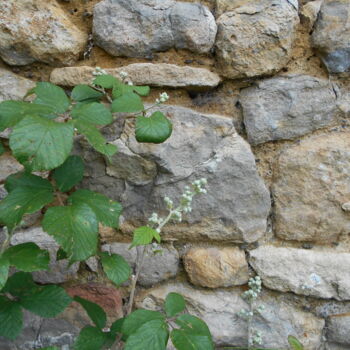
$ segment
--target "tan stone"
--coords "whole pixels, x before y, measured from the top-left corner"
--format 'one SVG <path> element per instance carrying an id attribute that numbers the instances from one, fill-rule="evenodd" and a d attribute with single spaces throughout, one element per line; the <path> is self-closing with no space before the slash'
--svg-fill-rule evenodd
<path id="1" fill-rule="evenodd" d="M 0 156 L 0 181 L 4 181 L 9 175 L 19 172 L 19 171 L 23 170 L 23 166 L 13 157 L 9 154 L 8 153 L 4 153 L 4 154 Z"/>
<path id="2" fill-rule="evenodd" d="M 312 29 L 314 25 L 317 18 L 318 13 L 319 13 L 322 2 L 322 0 L 317 0 L 315 1 L 311 1 L 303 5 L 300 14 L 302 23 L 306 24 L 307 28 L 310 30 Z"/>
<path id="3" fill-rule="evenodd" d="M 209 248 L 193 248 L 188 251 L 184 258 L 184 266 L 191 282 L 195 285 L 212 288 L 225 287 L 246 284 L 249 278 L 249 274 L 248 265 L 245 258 L 245 253 L 236 247 L 230 247 L 220 248 L 213 247 Z"/>

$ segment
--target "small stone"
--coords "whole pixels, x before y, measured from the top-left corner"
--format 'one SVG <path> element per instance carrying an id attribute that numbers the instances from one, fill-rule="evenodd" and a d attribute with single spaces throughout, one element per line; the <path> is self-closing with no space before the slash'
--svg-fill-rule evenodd
<path id="1" fill-rule="evenodd" d="M 195 285 L 212 288 L 227 287 L 237 285 L 241 285 L 247 283 L 249 278 L 249 274 L 248 265 L 245 258 L 245 253 L 238 248 L 233 247 L 221 248 L 212 247 L 210 248 L 191 248 L 186 254 L 184 258 L 184 266 L 191 282 Z"/>
<path id="2" fill-rule="evenodd" d="M 333 315 L 328 318 L 326 327 L 327 331 L 326 336 L 328 341 L 345 345 L 350 346 L 350 312 L 345 314 L 341 314 Z"/>
<path id="3" fill-rule="evenodd" d="M 315 1 L 311 1 L 303 5 L 300 14 L 302 23 L 306 24 L 308 30 L 312 30 L 313 27 L 315 23 L 323 0 L 317 0 Z"/>
<path id="4" fill-rule="evenodd" d="M 347 203 L 342 204 L 342 209 L 345 211 L 350 212 L 350 202 L 345 202 Z"/>
<path id="5" fill-rule="evenodd" d="M 22 171 L 24 168 L 16 159 L 7 153 L 5 153 L 0 156 L 0 182 L 4 181 L 7 177 L 18 172 Z"/>

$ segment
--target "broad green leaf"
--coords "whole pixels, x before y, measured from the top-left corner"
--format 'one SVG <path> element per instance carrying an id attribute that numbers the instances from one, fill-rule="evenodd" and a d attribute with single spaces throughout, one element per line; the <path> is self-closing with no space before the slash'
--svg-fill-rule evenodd
<path id="1" fill-rule="evenodd" d="M 113 101 L 112 106 L 112 112 L 119 112 L 128 113 L 139 112 L 144 110 L 144 106 L 142 101 L 140 97 L 136 94 L 132 92 L 131 92 L 124 94 L 119 97 Z"/>
<path id="2" fill-rule="evenodd" d="M 85 310 L 90 318 L 99 329 L 103 329 L 105 327 L 106 323 L 106 318 L 107 320 L 106 314 L 102 308 L 97 304 L 85 299 L 75 295 L 74 300 L 75 301 L 82 305 L 82 306 Z"/>
<path id="3" fill-rule="evenodd" d="M 163 321 L 165 320 L 165 316 L 159 312 L 148 310 L 147 310 L 140 309 L 133 312 L 124 319 L 124 321 L 122 325 L 122 334 L 123 334 L 128 337 L 129 336 L 134 333 L 144 324 L 150 321 L 155 320 L 159 320 Z"/>
<path id="4" fill-rule="evenodd" d="M 289 337 L 288 335 L 288 341 L 293 350 L 304 350 L 304 347 L 296 337 L 290 335 Z"/>
<path id="5" fill-rule="evenodd" d="M 14 127 L 13 131 L 10 137 L 10 146 L 15 157 L 24 165 L 34 171 L 50 170 L 57 167 L 63 163 L 71 151 L 73 143 L 74 128 L 72 123 L 60 123 L 40 117 L 33 116 L 26 117 Z"/>
<path id="6" fill-rule="evenodd" d="M 88 205 L 84 204 L 79 204 L 81 205 L 61 206 L 49 208 L 44 217 L 42 224 L 43 229 L 55 239 L 67 253 L 71 262 L 80 261 L 87 259 L 91 256 L 96 254 L 98 235 L 98 221 L 94 212 Z"/>
<path id="7" fill-rule="evenodd" d="M 138 246 L 146 245 L 150 244 L 155 238 L 160 244 L 161 239 L 159 233 L 155 230 L 147 226 L 143 226 L 134 230 L 133 235 L 133 240 L 131 245 L 129 249 Z"/>
<path id="8" fill-rule="evenodd" d="M 10 177 L 6 183 L 5 187 L 9 190 L 9 194 L 0 203 L 0 222 L 4 223 L 8 228 L 11 231 L 20 223 L 24 214 L 29 213 L 33 213 L 39 210 L 46 205 L 53 201 L 53 189 L 49 181 L 33 175 L 20 173 Z"/>
<path id="9" fill-rule="evenodd" d="M 40 348 L 40 350 L 60 350 L 58 347 L 54 346 L 48 346 L 50 347 Z"/>
<path id="10" fill-rule="evenodd" d="M 19 302 L 22 307 L 42 317 L 49 318 L 55 317 L 59 314 L 70 304 L 72 300 L 62 287 L 52 285 L 46 286 L 38 286 L 25 295 L 21 296 Z"/>
<path id="11" fill-rule="evenodd" d="M 33 90 L 37 97 L 34 102 L 37 104 L 48 106 L 54 109 L 55 113 L 61 113 L 61 114 L 66 112 L 70 104 L 69 100 L 63 89 L 51 83 L 47 82 L 39 82 Z"/>
<path id="12" fill-rule="evenodd" d="M 186 331 L 193 334 L 208 336 L 211 340 L 211 334 L 209 329 L 206 323 L 200 319 L 194 316 L 188 314 L 184 314 L 177 317 L 177 318 L 175 322 L 180 326 L 182 330 Z"/>
<path id="13" fill-rule="evenodd" d="M 0 296 L 0 335 L 13 340 L 18 336 L 22 329 L 23 323 L 23 318 L 22 311 L 20 306 L 17 302 L 11 301 L 3 296 Z"/>
<path id="14" fill-rule="evenodd" d="M 8 277 L 9 267 L 10 266 L 9 263 L 8 259 L 2 256 L 0 256 L 0 292 L 5 285 Z"/>
<path id="15" fill-rule="evenodd" d="M 101 255 L 101 260 L 104 272 L 106 273 L 107 277 L 117 285 L 119 285 L 128 280 L 131 273 L 131 269 L 129 265 L 123 257 L 117 254 L 113 254 L 109 255 L 107 252 L 103 252 L 99 255 Z"/>
<path id="16" fill-rule="evenodd" d="M 110 144 L 108 144 L 106 139 L 103 136 L 99 130 L 93 125 L 88 123 L 84 123 L 76 120 L 75 125 L 79 132 L 84 135 L 89 143 L 94 149 L 108 157 L 110 157 L 116 153 L 118 148 L 114 145 Z"/>
<path id="17" fill-rule="evenodd" d="M 150 87 L 148 86 L 130 86 L 131 89 L 137 93 L 142 96 L 148 96 L 150 92 Z"/>
<path id="18" fill-rule="evenodd" d="M 73 118 L 83 122 L 87 122 L 96 125 L 105 125 L 110 124 L 113 120 L 111 112 L 101 103 L 91 102 L 93 103 L 80 104 L 75 106 L 72 111 L 71 114 Z"/>
<path id="19" fill-rule="evenodd" d="M 54 111 L 52 107 L 21 101 L 5 101 L 0 104 L 0 131 L 1 131 L 7 128 L 15 126 L 19 122 L 25 117 L 30 115 L 34 115 L 49 118 L 55 118 Z"/>
<path id="20" fill-rule="evenodd" d="M 145 117 L 141 116 L 137 117 L 136 124 L 136 131 L 135 129 L 136 140 L 139 142 L 154 143 L 158 144 L 163 142 L 171 136 L 172 130 L 172 125 L 170 121 L 165 117 L 163 113 L 158 111 L 153 113 L 150 117 Z"/>
<path id="21" fill-rule="evenodd" d="M 186 304 L 185 300 L 182 295 L 181 295 L 177 293 L 169 293 L 166 298 L 165 303 L 165 310 L 168 317 L 172 317 L 181 312 L 185 310 Z"/>
<path id="22" fill-rule="evenodd" d="M 6 293 L 10 293 L 12 295 L 17 297 L 21 297 L 25 295 L 30 294 L 32 290 L 37 288 L 37 285 L 34 283 L 32 275 L 30 273 L 22 272 L 18 272 L 13 274 L 13 275 L 9 277 L 4 288 L 3 288 L 2 292 Z"/>
<path id="23" fill-rule="evenodd" d="M 125 345 L 124 350 L 165 350 L 168 342 L 169 333 L 167 324 L 163 320 L 157 319 L 148 322 L 144 324 L 133 334 L 129 336 L 127 340 Z"/>
<path id="24" fill-rule="evenodd" d="M 71 98 L 74 100 L 79 102 L 84 101 L 99 101 L 104 95 L 104 94 L 86 85 L 81 84 L 74 87 L 72 91 Z"/>
<path id="25" fill-rule="evenodd" d="M 2 155 L 5 151 L 5 149 L 1 141 L 0 142 L 0 155 Z"/>
<path id="26" fill-rule="evenodd" d="M 150 92 L 150 87 L 148 86 L 139 86 L 124 84 L 120 82 L 117 83 L 113 85 L 112 95 L 113 99 L 116 99 L 125 94 L 135 92 L 141 96 L 148 96 Z"/>
<path id="27" fill-rule="evenodd" d="M 56 182 L 58 189 L 62 192 L 66 192 L 72 189 L 76 185 L 83 179 L 84 171 L 84 162 L 80 156 L 73 155 L 69 156 L 61 166 L 54 170 L 53 174 L 53 178 Z"/>
<path id="28" fill-rule="evenodd" d="M 83 189 L 80 189 L 73 193 L 68 199 L 68 203 L 75 204 L 79 204 L 84 203 L 90 207 L 94 212 L 97 218 L 97 220 L 105 226 L 116 228 L 118 227 L 119 219 L 122 209 L 121 205 L 117 202 L 110 199 L 102 194 Z"/>
<path id="29" fill-rule="evenodd" d="M 98 85 L 106 89 L 111 89 L 116 84 L 120 84 L 121 82 L 121 81 L 114 77 L 110 75 L 100 75 L 95 78 L 93 82 L 94 85 Z"/>
<path id="30" fill-rule="evenodd" d="M 18 269 L 25 272 L 30 272 L 42 270 L 47 270 L 49 267 L 50 257 L 48 251 L 40 249 L 37 245 L 31 242 L 27 242 L 29 243 L 25 243 L 10 247 L 4 252 L 3 257 L 7 259 L 10 263 L 10 265 L 14 266 Z"/>
<path id="31" fill-rule="evenodd" d="M 82 329 L 80 333 L 73 346 L 74 350 L 101 350 L 108 338 L 108 334 L 104 333 L 100 330 L 96 328 L 91 326 L 87 326 Z"/>
<path id="32" fill-rule="evenodd" d="M 113 336 L 117 336 L 115 335 L 122 332 L 122 326 L 124 322 L 125 318 L 121 318 L 112 323 L 111 328 L 110 326 L 110 331 Z"/>
<path id="33" fill-rule="evenodd" d="M 207 336 L 192 334 L 180 329 L 173 329 L 170 335 L 172 342 L 176 349 L 181 350 L 214 350 L 213 344 L 209 337 Z"/>
<path id="34" fill-rule="evenodd" d="M 58 251 L 57 250 L 56 259 L 57 261 L 61 260 L 68 259 L 68 256 L 66 252 L 60 247 Z"/>

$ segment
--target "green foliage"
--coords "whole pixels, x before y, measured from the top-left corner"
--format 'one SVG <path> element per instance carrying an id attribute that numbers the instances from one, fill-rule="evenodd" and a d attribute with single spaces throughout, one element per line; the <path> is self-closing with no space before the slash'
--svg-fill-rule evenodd
<path id="1" fill-rule="evenodd" d="M 129 92 L 125 94 L 114 100 L 112 104 L 112 112 L 118 112 L 127 113 L 140 112 L 144 110 L 144 106 L 140 96 L 133 92 Z"/>
<path id="2" fill-rule="evenodd" d="M 304 350 L 304 347 L 296 337 L 290 335 L 288 338 L 288 341 L 290 345 L 293 350 Z"/>
<path id="3" fill-rule="evenodd" d="M 106 125 L 111 123 L 113 119 L 110 111 L 103 105 L 99 103 L 94 102 L 90 103 L 82 103 L 75 105 L 72 111 L 72 118 L 80 121 L 98 125 Z"/>
<path id="4" fill-rule="evenodd" d="M 83 328 L 75 342 L 74 346 L 74 350 L 97 350 L 102 348 L 104 344 L 108 341 L 108 334 L 103 332 L 99 329 L 91 326 L 88 326 Z"/>
<path id="5" fill-rule="evenodd" d="M 99 329 L 103 329 L 105 327 L 107 318 L 106 314 L 102 308 L 98 305 L 85 299 L 75 295 L 74 300 L 75 301 L 82 305 L 82 306 L 85 310 L 90 318 Z"/>
<path id="6" fill-rule="evenodd" d="M 4 256 L 0 256 L 0 290 L 3 288 L 7 280 L 9 271 L 10 263 L 8 259 L 3 257 Z"/>
<path id="7" fill-rule="evenodd" d="M 0 155 L 2 155 L 5 151 L 5 149 L 1 141 L 0 142 Z"/>
<path id="8" fill-rule="evenodd" d="M 80 84 L 82 85 L 78 85 L 72 90 L 71 97 L 74 101 L 81 102 L 93 102 L 98 101 L 103 97 L 103 93 L 95 90 L 87 85 Z"/>
<path id="9" fill-rule="evenodd" d="M 130 249 L 137 246 L 147 245 L 151 243 L 154 238 L 159 244 L 161 240 L 159 233 L 155 230 L 147 226 L 143 226 L 134 230 L 133 237 L 133 241 L 130 247 Z"/>
<path id="10" fill-rule="evenodd" d="M 131 269 L 129 265 L 121 255 L 115 254 L 110 255 L 105 252 L 100 253 L 103 269 L 109 279 L 113 282 L 118 286 L 128 280 L 131 274 Z"/>
<path id="11" fill-rule="evenodd" d="M 185 310 L 186 304 L 184 299 L 183 296 L 177 293 L 169 293 L 166 298 L 165 303 L 165 310 L 168 317 L 172 317 L 181 312 Z"/>
<path id="12" fill-rule="evenodd" d="M 10 300 L 4 296 L 0 296 L 0 335 L 10 339 L 14 339 L 18 336 L 21 331 L 23 324 L 23 318 L 21 306 L 16 302 Z"/>

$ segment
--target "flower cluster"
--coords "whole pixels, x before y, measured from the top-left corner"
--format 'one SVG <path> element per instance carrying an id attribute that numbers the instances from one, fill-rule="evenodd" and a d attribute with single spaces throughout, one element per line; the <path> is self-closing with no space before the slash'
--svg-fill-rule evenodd
<path id="1" fill-rule="evenodd" d="M 96 69 L 95 70 L 92 74 L 95 76 L 103 75 L 107 75 L 108 74 L 105 70 L 98 66 L 94 68 Z"/>
<path id="2" fill-rule="evenodd" d="M 256 345 L 261 345 L 263 343 L 262 336 L 262 332 L 257 330 L 255 330 L 253 334 L 252 339 L 251 339 L 253 344 Z"/>
<path id="3" fill-rule="evenodd" d="M 120 75 L 121 79 L 124 79 L 128 77 L 128 73 L 124 71 L 120 71 L 122 72 L 119 72 L 119 77 Z"/>
<path id="4" fill-rule="evenodd" d="M 248 285 L 250 288 L 249 290 L 243 293 L 242 297 L 245 299 L 251 300 L 255 300 L 261 292 L 261 278 L 258 276 L 254 277 L 256 278 L 250 278 L 248 284 Z"/>
<path id="5" fill-rule="evenodd" d="M 157 104 L 164 103 L 169 100 L 169 96 L 166 92 L 162 92 L 164 93 L 161 93 L 159 99 L 156 99 L 156 102 Z"/>

